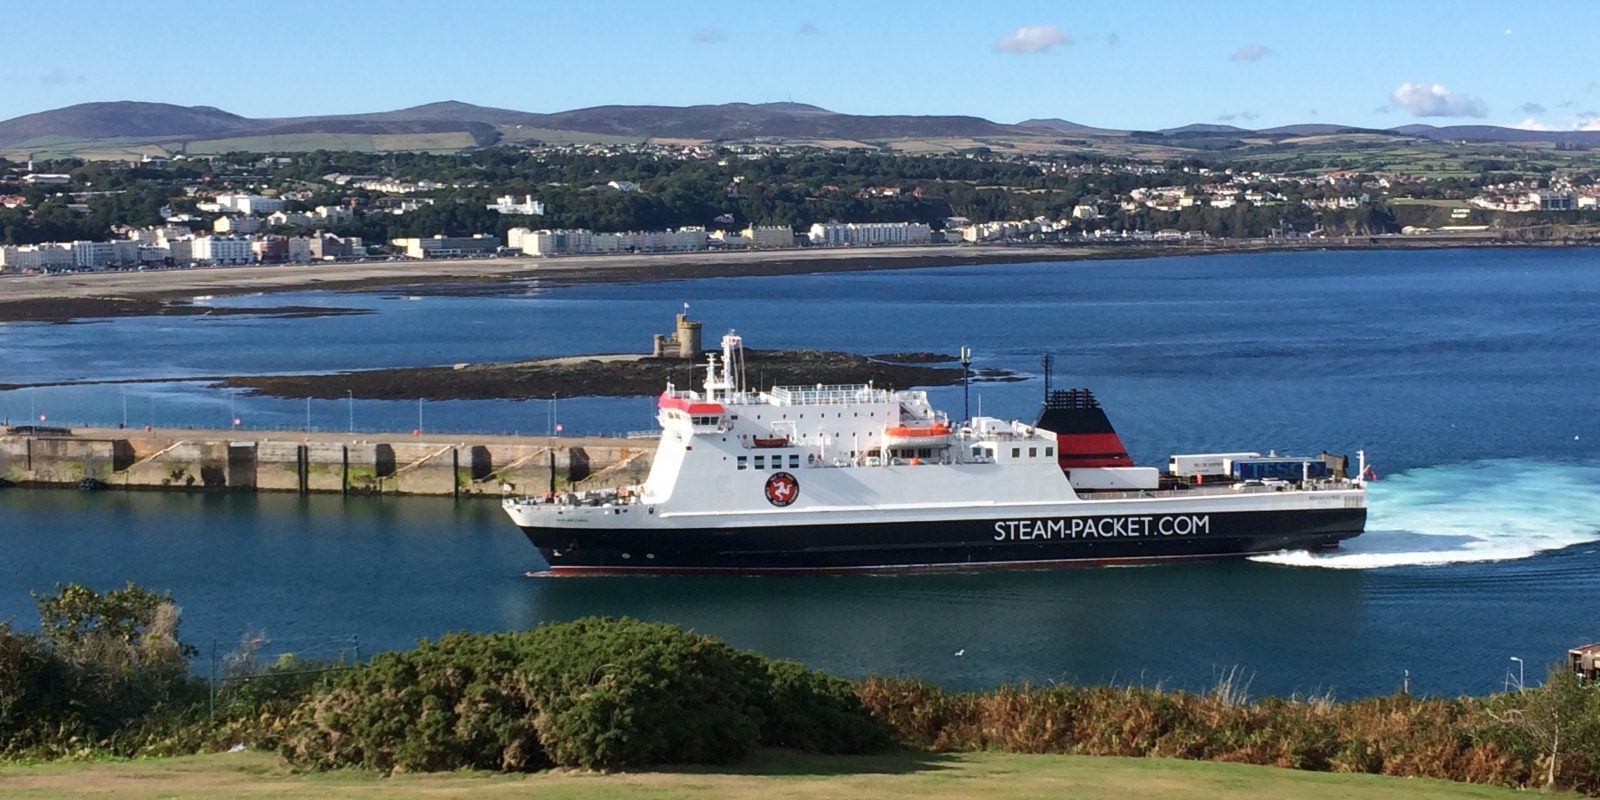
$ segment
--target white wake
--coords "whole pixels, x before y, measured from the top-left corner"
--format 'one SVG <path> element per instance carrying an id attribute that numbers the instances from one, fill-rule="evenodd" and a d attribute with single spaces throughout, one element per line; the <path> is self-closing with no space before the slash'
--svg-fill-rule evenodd
<path id="1" fill-rule="evenodd" d="M 1369 513 L 1365 533 L 1326 553 L 1295 551 L 1256 557 L 1251 560 L 1285 565 L 1346 569 L 1374 569 L 1403 566 L 1438 565 L 1517 559 L 1600 539 L 1600 464 L 1566 464 L 1516 459 L 1504 459 L 1420 468 L 1388 475 L 1368 484 Z"/>

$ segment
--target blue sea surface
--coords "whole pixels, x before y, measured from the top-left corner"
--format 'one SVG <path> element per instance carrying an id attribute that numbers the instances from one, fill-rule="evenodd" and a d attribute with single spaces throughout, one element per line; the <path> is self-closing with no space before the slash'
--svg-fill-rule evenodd
<path id="1" fill-rule="evenodd" d="M 1600 639 L 1600 362 L 1591 346 L 1600 330 L 1600 250 L 1488 248 L 1440 251 L 1291 253 L 724 278 L 562 287 L 521 286 L 497 295 L 309 292 L 203 301 L 228 306 L 318 305 L 369 310 L 370 314 L 289 319 L 245 316 L 115 318 L 67 325 L 0 323 L 1 383 L 131 380 L 481 362 L 644 349 L 686 301 L 711 338 L 735 328 L 751 347 L 836 349 L 864 353 L 974 350 L 976 367 L 1014 370 L 1027 381 L 973 384 L 974 412 L 1032 418 L 1042 392 L 1040 354 L 1055 355 L 1054 385 L 1093 388 L 1138 462 L 1160 465 L 1170 453 L 1228 450 L 1366 452 L 1382 477 L 1373 487 L 1368 533 L 1331 555 L 1282 554 L 1257 561 L 1136 568 L 901 577 L 526 579 L 539 557 L 492 503 L 421 499 L 0 491 L 0 618 L 32 619 L 30 592 L 72 579 L 108 587 L 128 580 L 172 590 L 184 606 L 187 637 L 226 650 L 247 630 L 263 630 L 286 648 L 358 635 L 366 648 L 391 648 L 456 629 L 499 630 L 601 612 L 678 622 L 745 646 L 845 674 L 913 674 L 963 689 L 1021 681 L 1146 681 L 1202 689 L 1229 667 L 1244 668 L 1256 694 L 1333 690 L 1339 697 L 1390 692 L 1410 670 L 1413 688 L 1437 694 L 1500 689 L 1512 655 L 1536 665 L 1560 660 L 1569 646 Z M 0 391 L 0 417 L 119 424 L 169 426 L 303 428 L 407 431 L 419 426 L 417 401 L 313 401 L 252 397 L 181 380 Z M 604 433 L 653 428 L 650 398 L 562 398 L 558 401 L 421 401 L 421 427 L 431 431 L 546 431 L 558 419 L 567 433 Z M 959 413 L 960 387 L 934 387 L 935 404 Z"/>

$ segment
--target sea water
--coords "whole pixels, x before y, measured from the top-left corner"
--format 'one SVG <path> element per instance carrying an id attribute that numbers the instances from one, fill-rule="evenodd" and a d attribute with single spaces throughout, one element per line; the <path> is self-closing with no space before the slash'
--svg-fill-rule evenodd
<path id="1" fill-rule="evenodd" d="M 1586 250 L 1483 249 L 1470 251 L 1313 253 L 970 267 L 519 289 L 486 297 L 404 291 L 217 299 L 214 303 L 359 307 L 369 315 L 295 319 L 238 317 L 124 318 L 70 325 L 0 324 L 5 383 L 185 377 L 450 363 L 640 350 L 686 301 L 711 337 L 735 327 L 753 347 L 812 347 L 872 353 L 973 347 L 978 365 L 1011 370 L 1025 381 L 973 384 L 972 412 L 1032 418 L 1042 391 L 1040 353 L 1056 355 L 1055 385 L 1093 388 L 1138 462 L 1161 464 L 1168 453 L 1228 450 L 1366 452 L 1381 477 L 1371 487 L 1368 532 L 1331 554 L 1286 553 L 1243 562 L 1044 572 L 896 577 L 527 579 L 539 557 L 492 503 L 420 499 L 0 491 L 0 618 L 31 619 L 29 592 L 74 579 L 107 588 L 129 580 L 172 591 L 184 606 L 187 637 L 225 650 L 248 630 L 262 630 L 285 648 L 357 637 L 365 649 L 398 647 L 454 629 L 499 630 L 602 612 L 677 622 L 761 651 L 849 675 L 907 673 L 965 689 L 1021 681 L 1141 681 L 1202 688 L 1232 666 L 1246 670 L 1256 694 L 1332 690 L 1341 697 L 1392 691 L 1409 671 L 1414 690 L 1443 693 L 1500 689 L 1513 655 L 1539 666 L 1600 635 L 1600 449 L 1600 361 L 1591 352 L 1600 323 L 1600 253 Z M 313 427 L 406 430 L 416 426 L 416 402 L 285 400 L 244 396 L 191 381 L 24 389 L 0 394 L 0 415 L 108 423 L 152 412 L 158 424 L 226 427 L 229 414 L 261 427 Z M 650 428 L 649 398 L 423 402 L 426 429 L 544 432 L 558 419 L 569 434 Z M 935 387 L 935 404 L 958 413 L 961 388 Z"/>

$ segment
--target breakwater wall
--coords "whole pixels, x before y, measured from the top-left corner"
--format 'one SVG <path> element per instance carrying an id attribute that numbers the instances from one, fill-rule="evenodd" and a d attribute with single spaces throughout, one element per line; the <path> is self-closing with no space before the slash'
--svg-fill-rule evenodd
<path id="1" fill-rule="evenodd" d="M 560 490 L 612 486 L 643 481 L 656 444 L 651 440 L 439 435 L 426 437 L 370 434 L 256 434 L 228 431 L 148 431 L 97 429 L 73 431 L 70 435 L 0 435 L 0 478 L 19 485 L 76 487 L 91 479 L 111 488 L 317 492 L 462 496 L 498 496 L 508 493 L 543 493 L 553 483 Z"/>

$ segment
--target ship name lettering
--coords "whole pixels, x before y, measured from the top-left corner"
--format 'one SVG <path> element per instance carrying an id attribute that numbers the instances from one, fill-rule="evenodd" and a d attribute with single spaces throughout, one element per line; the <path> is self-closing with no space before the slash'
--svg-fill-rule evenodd
<path id="1" fill-rule="evenodd" d="M 1080 517 L 1068 519 L 1029 519 L 996 521 L 993 525 L 993 541 L 1025 541 L 1067 539 L 1163 537 L 1200 535 L 1210 533 L 1210 515 L 1192 515 Z"/>

